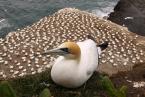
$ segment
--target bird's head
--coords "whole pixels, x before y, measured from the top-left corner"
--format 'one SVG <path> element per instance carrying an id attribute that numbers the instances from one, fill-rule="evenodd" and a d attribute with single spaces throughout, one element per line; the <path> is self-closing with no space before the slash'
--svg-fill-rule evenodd
<path id="1" fill-rule="evenodd" d="M 49 50 L 43 53 L 43 55 L 52 54 L 54 54 L 64 56 L 77 57 L 79 57 L 81 53 L 81 52 L 80 48 L 78 44 L 74 42 L 65 42 L 63 43 L 56 48 Z"/>

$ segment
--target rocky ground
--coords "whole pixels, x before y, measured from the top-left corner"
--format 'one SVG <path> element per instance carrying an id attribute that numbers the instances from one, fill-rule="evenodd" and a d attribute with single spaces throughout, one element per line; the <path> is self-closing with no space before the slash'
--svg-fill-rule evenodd
<path id="1" fill-rule="evenodd" d="M 130 31 L 134 32 L 143 36 L 145 36 L 145 5 L 145 0 L 120 0 L 120 1 L 115 8 L 115 10 L 114 12 L 110 14 L 109 20 L 110 20 L 120 25 L 126 26 Z M 138 64 L 132 71 L 126 72 L 121 72 L 116 75 L 112 76 L 111 78 L 114 83 L 117 87 L 122 85 L 126 85 L 128 88 L 127 97 L 145 97 L 145 84 L 141 87 L 135 88 L 135 85 L 134 87 L 132 86 L 136 83 L 134 82 L 145 82 L 145 64 Z"/>
<path id="2" fill-rule="evenodd" d="M 145 36 L 145 0 L 120 0 L 118 4 L 117 5 L 114 10 L 115 10 L 114 12 L 110 14 L 109 20 L 110 20 L 120 25 L 126 26 L 129 30 L 138 34 Z"/>
<path id="3" fill-rule="evenodd" d="M 141 65 L 143 66 L 135 67 L 132 71 L 126 72 L 121 72 L 116 75 L 112 76 L 111 79 L 115 85 L 117 87 L 123 85 L 127 86 L 128 87 L 127 92 L 127 97 L 145 97 L 145 83 L 142 84 L 143 86 L 140 87 L 139 84 L 140 84 L 142 83 L 140 82 L 145 82 L 145 66 Z"/>

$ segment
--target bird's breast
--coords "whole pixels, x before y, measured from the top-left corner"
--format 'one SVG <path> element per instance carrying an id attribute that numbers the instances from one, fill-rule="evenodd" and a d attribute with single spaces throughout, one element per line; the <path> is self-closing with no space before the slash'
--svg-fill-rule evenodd
<path id="1" fill-rule="evenodd" d="M 81 74 L 79 72 L 78 64 L 76 64 L 77 62 L 73 60 L 65 61 L 67 60 L 61 60 L 61 62 L 59 58 L 58 57 L 59 62 L 55 61 L 57 62 L 53 65 L 51 72 L 51 76 L 53 81 L 58 84 L 66 87 L 75 87 L 79 86 L 83 84 L 83 80 L 81 78 Z"/>

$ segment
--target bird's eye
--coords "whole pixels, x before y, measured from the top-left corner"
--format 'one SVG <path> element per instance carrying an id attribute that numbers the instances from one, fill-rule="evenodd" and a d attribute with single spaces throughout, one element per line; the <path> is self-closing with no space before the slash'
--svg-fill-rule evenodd
<path id="1" fill-rule="evenodd" d="M 65 52 L 69 53 L 69 49 L 67 48 L 61 48 L 59 49 Z"/>

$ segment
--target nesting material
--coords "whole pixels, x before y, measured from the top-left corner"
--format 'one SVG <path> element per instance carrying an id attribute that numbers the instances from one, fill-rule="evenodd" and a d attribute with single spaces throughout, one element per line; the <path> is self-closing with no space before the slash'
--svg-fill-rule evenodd
<path id="1" fill-rule="evenodd" d="M 136 35 L 124 28 L 107 20 L 101 19 L 94 15 L 77 9 L 70 8 L 66 8 L 57 12 L 50 16 L 43 18 L 39 21 L 30 26 L 28 26 L 20 30 L 20 29 L 14 32 L 10 32 L 4 39 L 0 39 L 0 80 L 11 78 L 20 77 L 27 75 L 31 75 L 33 74 L 40 73 L 51 67 L 52 64 L 56 57 L 51 55 L 46 56 L 42 56 L 39 54 L 45 51 L 56 47 L 62 43 L 66 41 L 82 41 L 88 38 L 87 36 L 90 35 L 96 39 L 96 43 L 101 43 L 105 41 L 109 41 L 109 46 L 105 51 L 100 58 L 99 66 L 98 70 L 105 73 L 110 74 L 116 73 L 119 71 L 123 71 L 130 70 L 134 64 L 142 63 L 145 62 L 145 50 L 143 45 L 139 44 L 137 40 L 140 39 L 140 36 Z M 33 56 L 38 53 L 38 56 Z"/>
<path id="2" fill-rule="evenodd" d="M 133 86 L 134 88 L 138 88 L 145 87 L 145 82 L 141 82 L 143 81 L 139 82 L 133 82 Z"/>

